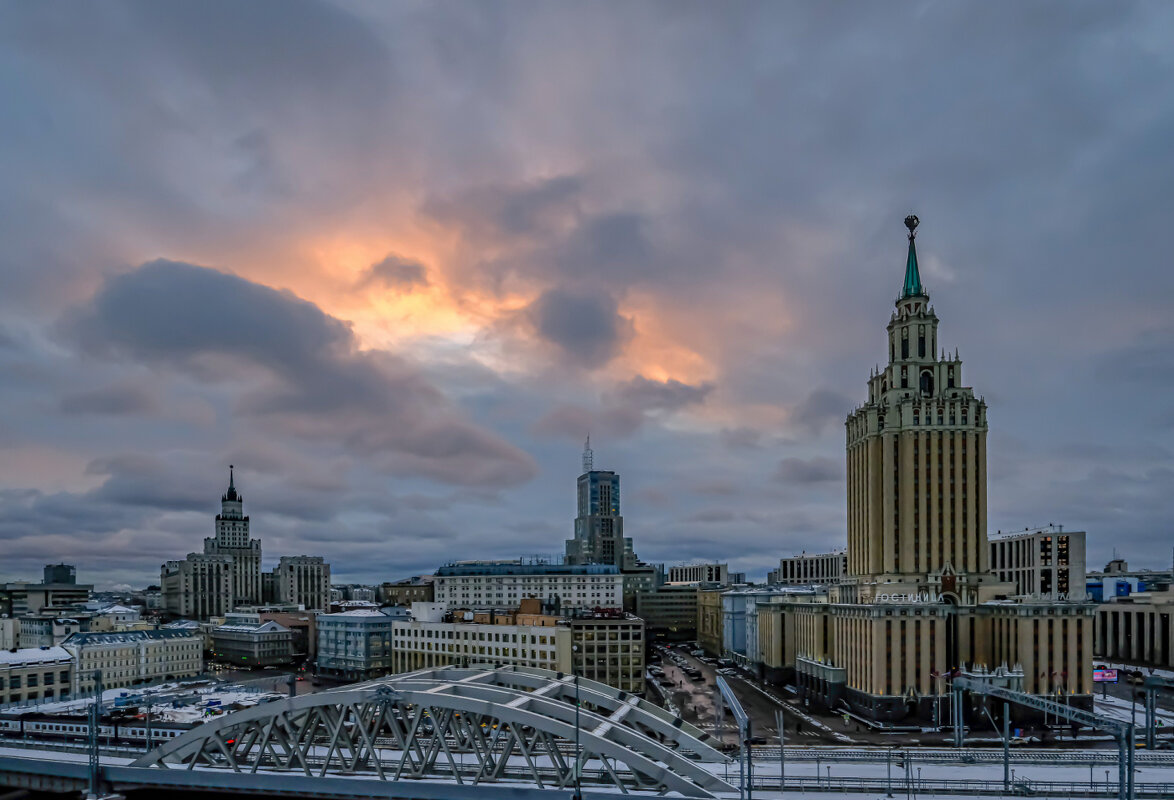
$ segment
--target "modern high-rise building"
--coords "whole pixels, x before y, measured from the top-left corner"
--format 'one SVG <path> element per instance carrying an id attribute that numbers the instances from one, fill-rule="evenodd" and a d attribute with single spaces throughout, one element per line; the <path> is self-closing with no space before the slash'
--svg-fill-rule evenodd
<path id="1" fill-rule="evenodd" d="M 631 538 L 624 538 L 620 499 L 620 479 L 618 474 L 609 470 L 594 470 L 593 454 L 588 438 L 583 455 L 583 472 L 577 480 L 577 515 L 574 522 L 574 537 L 566 541 L 566 562 L 572 564 L 612 564 L 621 570 L 634 568 L 637 563 Z"/>
<path id="2" fill-rule="evenodd" d="M 210 555 L 227 555 L 233 558 L 233 601 L 235 605 L 263 603 L 261 571 L 261 543 L 259 539 L 250 539 L 250 518 L 243 514 L 243 498 L 237 491 L 234 484 L 233 468 L 230 464 L 230 481 L 226 493 L 221 497 L 222 509 L 215 519 L 215 537 L 204 539 L 204 553 Z"/>
<path id="3" fill-rule="evenodd" d="M 791 668 L 802 698 L 832 707 L 843 698 L 857 713 L 878 719 L 928 718 L 947 691 L 944 675 L 971 672 L 987 676 L 997 671 L 1002 685 L 1036 694 L 1062 693 L 1071 704 L 1090 705 L 1094 604 L 1016 596 L 1016 588 L 990 572 L 986 524 L 987 504 L 986 403 L 963 383 L 961 359 L 938 345 L 938 320 L 920 277 L 915 245 L 916 217 L 910 216 L 905 279 L 887 328 L 888 364 L 869 375 L 867 401 L 849 414 L 846 424 L 848 539 L 846 574 L 822 598 L 784 598 L 766 609 L 783 615 L 781 626 L 759 611 L 758 621 L 790 634 L 786 641 L 771 640 L 784 655 L 770 654 L 784 673 Z"/>

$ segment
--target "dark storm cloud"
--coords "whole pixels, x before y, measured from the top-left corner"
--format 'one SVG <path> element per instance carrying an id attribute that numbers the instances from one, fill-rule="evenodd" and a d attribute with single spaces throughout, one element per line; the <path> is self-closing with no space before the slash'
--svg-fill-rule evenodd
<path id="1" fill-rule="evenodd" d="M 370 266 L 359 279 L 359 287 L 368 287 L 373 285 L 395 290 L 410 290 L 418 286 L 427 286 L 429 282 L 427 278 L 427 269 L 420 261 L 390 254 L 379 262 Z"/>
<path id="2" fill-rule="evenodd" d="M 829 424 L 841 424 L 856 404 L 846 395 L 827 389 L 816 389 L 795 407 L 792 417 L 793 421 L 810 432 L 818 434 Z"/>
<path id="3" fill-rule="evenodd" d="M 309 439 L 340 439 L 351 451 L 368 457 L 375 466 L 396 473 L 425 474 L 442 481 L 461 484 L 509 484 L 528 479 L 534 473 L 530 458 L 500 438 L 465 421 L 449 404 L 442 392 L 406 362 L 387 353 L 359 352 L 350 328 L 309 302 L 227 274 L 183 263 L 157 261 L 110 280 L 88 305 L 67 315 L 61 326 L 64 335 L 90 354 L 134 360 L 161 367 L 179 367 L 213 384 L 234 371 L 260 369 L 272 379 L 242 393 L 239 408 L 284 434 Z"/>
<path id="4" fill-rule="evenodd" d="M 581 366 L 596 367 L 604 365 L 615 356 L 631 334 L 631 321 L 620 314 L 615 299 L 604 291 L 583 291 L 553 288 L 543 292 L 527 309 L 527 315 L 536 333 L 543 339 L 559 348 L 562 354 Z"/>
<path id="5" fill-rule="evenodd" d="M 778 480 L 788 483 L 803 484 L 818 483 L 844 480 L 844 469 L 841 462 L 822 457 L 816 457 L 809 459 L 790 457 L 781 460 L 775 473 Z"/>

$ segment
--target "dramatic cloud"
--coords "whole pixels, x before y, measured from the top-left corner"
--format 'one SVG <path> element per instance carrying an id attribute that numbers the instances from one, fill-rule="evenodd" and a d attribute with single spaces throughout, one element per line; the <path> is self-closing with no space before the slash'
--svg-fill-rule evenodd
<path id="1" fill-rule="evenodd" d="M 613 358 L 631 334 L 631 322 L 619 314 L 615 299 L 604 292 L 582 292 L 560 289 L 551 289 L 542 293 L 527 309 L 530 321 L 541 338 L 558 347 L 562 354 L 576 363 L 586 367 L 600 367 Z"/>
<path id="2" fill-rule="evenodd" d="M 360 352 L 349 328 L 306 301 L 221 272 L 182 263 L 157 261 L 108 281 L 89 305 L 71 313 L 61 327 L 87 353 L 182 367 L 205 382 L 215 382 L 227 375 L 262 374 L 269 378 L 244 378 L 254 386 L 240 394 L 237 410 L 286 435 L 342 443 L 350 451 L 368 457 L 373 465 L 397 474 L 423 474 L 449 483 L 510 485 L 530 478 L 534 469 L 529 457 L 492 433 L 480 429 L 453 412 L 442 392 L 406 361 L 386 353 Z"/>
<path id="3" fill-rule="evenodd" d="M 1139 566 L 1165 565 L 1174 423 L 1168 210 L 1174 203 L 1173 6 L 1147 2 L 998 4 L 900 3 L 372 4 L 338 0 L 259 0 L 250 3 L 128 0 L 95 4 L 11 3 L 0 6 L 0 174 L 0 578 L 35 576 L 46 561 L 76 559 L 86 580 L 140 585 L 155 579 L 160 561 L 200 548 L 233 462 L 268 563 L 283 553 L 323 553 L 341 580 L 376 580 L 427 571 L 446 559 L 559 554 L 570 531 L 580 444 L 590 431 L 598 465 L 622 472 L 626 522 L 640 556 L 659 563 L 721 557 L 760 579 L 781 555 L 844 545 L 843 418 L 865 398 L 868 371 L 886 358 L 885 330 L 905 264 L 904 214 L 920 215 L 919 254 L 946 348 L 964 359 L 963 380 L 990 403 L 988 515 L 995 530 L 1054 522 L 1088 530 L 1090 564 L 1103 563 L 1115 548 Z"/>

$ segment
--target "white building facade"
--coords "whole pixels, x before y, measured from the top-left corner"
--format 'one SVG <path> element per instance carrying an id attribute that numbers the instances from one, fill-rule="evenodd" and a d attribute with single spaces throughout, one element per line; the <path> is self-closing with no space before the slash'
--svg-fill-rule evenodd
<path id="1" fill-rule="evenodd" d="M 623 606 L 624 578 L 614 565 L 596 564 L 574 565 L 562 564 L 524 563 L 520 561 L 473 561 L 448 564 L 438 570 L 433 581 L 435 600 L 451 608 L 516 608 L 523 599 L 536 598 L 553 608 L 619 608 Z"/>

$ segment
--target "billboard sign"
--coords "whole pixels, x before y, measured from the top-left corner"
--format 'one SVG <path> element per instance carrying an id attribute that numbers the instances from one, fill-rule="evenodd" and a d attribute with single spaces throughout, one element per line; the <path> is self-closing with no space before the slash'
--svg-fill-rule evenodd
<path id="1" fill-rule="evenodd" d="M 1093 669 L 1093 681 L 1096 683 L 1118 683 L 1118 670 L 1114 669 Z"/>

